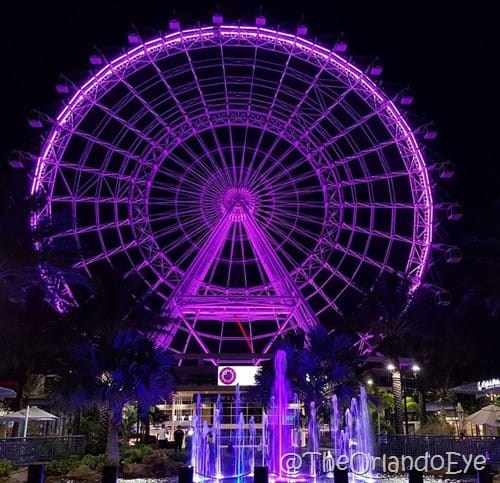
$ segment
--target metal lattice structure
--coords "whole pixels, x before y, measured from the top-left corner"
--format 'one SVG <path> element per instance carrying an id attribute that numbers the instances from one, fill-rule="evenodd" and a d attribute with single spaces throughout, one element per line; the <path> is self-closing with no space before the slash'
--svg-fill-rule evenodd
<path id="1" fill-rule="evenodd" d="M 173 320 L 162 343 L 179 353 L 267 352 L 277 337 L 289 330 L 308 330 L 333 311 L 340 313 L 368 290 L 384 270 L 409 278 L 412 292 L 419 286 L 426 268 L 433 235 L 433 202 L 428 173 L 417 139 L 396 106 L 369 77 L 338 54 L 297 36 L 260 27 L 220 25 L 176 32 L 142 43 L 109 62 L 98 55 L 92 60 L 100 69 L 76 91 L 54 122 L 36 165 L 31 194 L 43 193 L 46 200 L 32 221 L 59 211 L 70 211 L 73 224 L 53 237 L 74 240 L 81 251 L 80 268 L 89 272 L 101 263 L 124 269 L 124 277 L 138 276 L 141 282 L 137 297 L 152 297 Z"/>

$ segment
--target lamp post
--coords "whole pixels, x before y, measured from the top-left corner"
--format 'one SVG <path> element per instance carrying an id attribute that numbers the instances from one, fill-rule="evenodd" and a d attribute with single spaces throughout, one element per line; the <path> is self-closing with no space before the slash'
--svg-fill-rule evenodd
<path id="1" fill-rule="evenodd" d="M 406 382 L 407 380 L 406 376 L 403 375 L 403 385 L 404 397 L 405 419 L 405 432 L 407 436 L 409 433 L 408 412 L 407 405 L 407 386 Z M 413 379 L 416 379 L 420 370 L 420 368 L 417 364 L 413 364 L 411 370 L 412 368 Z"/>
<path id="2" fill-rule="evenodd" d="M 408 411 L 407 404 L 406 382 L 406 378 L 403 374 L 402 378 L 403 388 L 404 412 L 405 424 L 405 435 L 408 435 L 409 433 Z"/>

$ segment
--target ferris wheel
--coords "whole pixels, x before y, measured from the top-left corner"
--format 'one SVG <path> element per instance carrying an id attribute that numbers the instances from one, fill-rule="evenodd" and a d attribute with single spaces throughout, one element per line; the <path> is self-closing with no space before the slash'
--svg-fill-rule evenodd
<path id="1" fill-rule="evenodd" d="M 161 343 L 178 353 L 267 353 L 277 338 L 289 330 L 308 330 L 335 312 L 341 313 L 368 291 L 382 272 L 389 271 L 409 280 L 412 293 L 422 283 L 433 238 L 433 199 L 429 175 L 418 140 L 396 105 L 369 76 L 342 57 L 342 44 L 331 51 L 297 35 L 266 28 L 262 23 L 252 26 L 216 24 L 212 26 L 176 31 L 145 42 L 133 35 L 129 51 L 109 61 L 97 52 L 91 59 L 95 72 L 83 85 L 75 86 L 71 97 L 55 119 L 37 161 L 31 192 L 43 195 L 43 203 L 32 219 L 34 227 L 41 217 L 63 211 L 71 213 L 71 226 L 48 240 L 73 239 L 81 254 L 77 267 L 90 273 L 102 263 L 123 271 L 123 278 L 137 277 L 137 296 L 152 299 L 171 320 Z"/>

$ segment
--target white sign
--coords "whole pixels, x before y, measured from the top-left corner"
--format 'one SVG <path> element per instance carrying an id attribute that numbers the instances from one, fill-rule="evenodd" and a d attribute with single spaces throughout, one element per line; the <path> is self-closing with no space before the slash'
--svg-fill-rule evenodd
<path id="1" fill-rule="evenodd" d="M 485 380 L 477 382 L 477 389 L 480 391 L 484 391 L 495 388 L 500 387 L 500 379 L 494 378 L 493 379 Z"/>
<path id="2" fill-rule="evenodd" d="M 235 386 L 237 383 L 241 386 L 252 386 L 256 385 L 255 377 L 259 368 L 258 366 L 218 366 L 218 377 L 217 382 L 219 386 Z"/>

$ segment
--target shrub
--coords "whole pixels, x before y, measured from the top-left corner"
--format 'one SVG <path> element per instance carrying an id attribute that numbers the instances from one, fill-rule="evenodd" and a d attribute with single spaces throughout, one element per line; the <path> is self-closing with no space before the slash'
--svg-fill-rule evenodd
<path id="1" fill-rule="evenodd" d="M 67 458 L 59 461 L 55 461 L 48 463 L 45 470 L 46 474 L 50 476 L 54 476 L 65 475 L 70 471 L 76 468 L 82 464 L 79 455 L 71 455 Z"/>
<path id="2" fill-rule="evenodd" d="M 0 459 L 0 477 L 7 476 L 14 468 L 14 464 L 9 460 L 4 459 Z"/>
<path id="3" fill-rule="evenodd" d="M 90 454 L 86 454 L 80 461 L 80 465 L 85 465 L 92 469 L 93 470 L 98 472 L 102 472 L 103 467 L 105 463 L 105 456 L 104 454 L 94 455 Z"/>
<path id="4" fill-rule="evenodd" d="M 447 423 L 447 422 L 436 417 L 430 417 L 427 422 L 420 427 L 419 432 L 420 434 L 439 435 L 453 435 L 456 429 L 451 425 Z"/>
<path id="5" fill-rule="evenodd" d="M 167 451 L 165 454 L 170 460 L 183 463 L 186 462 L 187 456 L 185 453 L 181 452 Z"/>
<path id="6" fill-rule="evenodd" d="M 150 455 L 154 453 L 153 447 L 146 445 L 137 445 L 135 446 L 124 446 L 120 448 L 121 458 L 121 464 L 140 463 L 144 456 Z"/>

